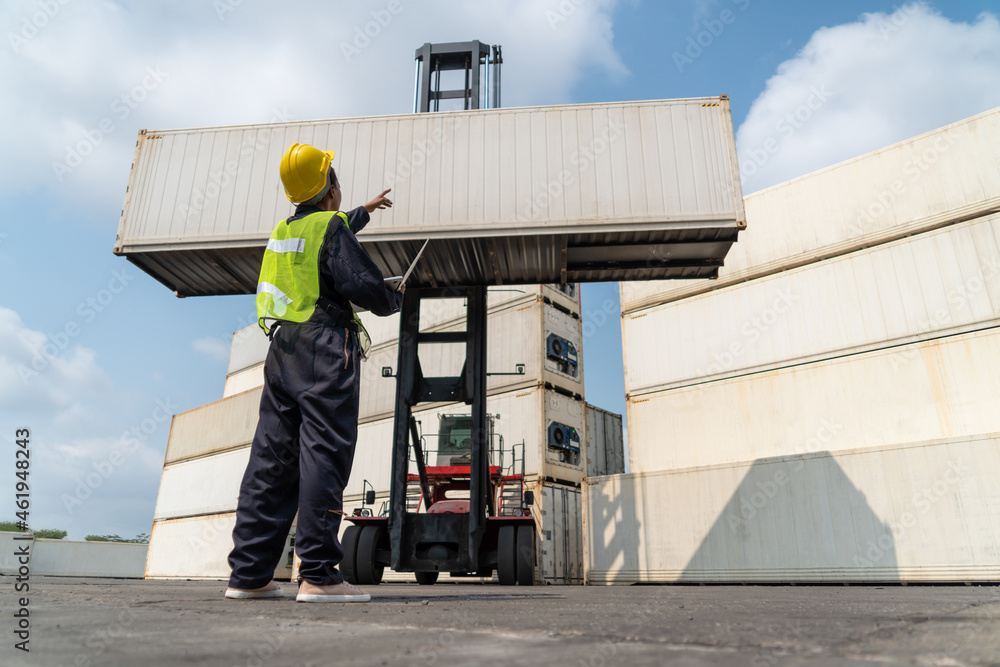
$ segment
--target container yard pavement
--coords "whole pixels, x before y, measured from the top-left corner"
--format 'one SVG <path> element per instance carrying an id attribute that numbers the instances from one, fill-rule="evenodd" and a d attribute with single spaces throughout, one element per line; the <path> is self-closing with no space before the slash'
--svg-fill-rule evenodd
<path id="1" fill-rule="evenodd" d="M 440 583 L 432 587 L 391 583 L 372 588 L 373 598 L 369 604 L 295 604 L 294 586 L 286 583 L 284 600 L 224 601 L 222 582 L 91 579 L 32 577 L 30 593 L 30 655 L 13 649 L 11 627 L 5 628 L 0 665 L 204 665 L 261 667 L 267 665 L 508 665 L 750 665 L 754 667 L 792 665 L 1000 665 L 1000 589 L 993 587 L 836 587 L 678 586 L 579 587 L 546 586 L 504 588 L 494 585 Z M 13 577 L 0 577 L 7 611 L 13 604 Z"/>

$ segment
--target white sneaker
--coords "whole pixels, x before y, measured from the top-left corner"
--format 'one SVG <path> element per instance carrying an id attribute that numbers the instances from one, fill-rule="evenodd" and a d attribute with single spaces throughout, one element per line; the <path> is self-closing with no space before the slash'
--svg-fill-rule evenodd
<path id="1" fill-rule="evenodd" d="M 296 602 L 331 602 L 338 603 L 361 602 L 368 602 L 371 596 L 367 593 L 346 581 L 336 585 L 319 586 L 303 580 L 299 585 L 298 593 L 296 597 Z"/>
<path id="2" fill-rule="evenodd" d="M 278 598 L 283 597 L 283 590 L 276 582 L 272 581 L 264 587 L 256 589 L 244 589 L 228 588 L 224 596 L 229 599 L 255 599 Z"/>

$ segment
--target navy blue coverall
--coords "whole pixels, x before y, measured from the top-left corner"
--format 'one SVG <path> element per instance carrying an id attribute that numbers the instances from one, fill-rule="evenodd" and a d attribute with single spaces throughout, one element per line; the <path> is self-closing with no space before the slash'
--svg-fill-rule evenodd
<path id="1" fill-rule="evenodd" d="M 235 547 L 228 557 L 231 568 L 230 588 L 253 589 L 268 585 L 283 554 L 284 541 L 298 509 L 295 546 L 301 561 L 300 576 L 315 585 L 335 585 L 344 580 L 337 567 L 345 554 L 337 538 L 342 516 L 329 510 L 342 511 L 342 494 L 350 475 L 357 438 L 360 378 L 358 339 L 349 317 L 335 317 L 320 308 L 304 323 L 281 322 L 273 333 L 264 368 L 264 383 L 259 419 L 248 464 L 241 485 L 233 538 Z M 400 311 L 402 294 L 385 288 L 383 275 L 354 237 L 371 219 L 364 206 L 348 212 L 349 230 L 339 216 L 332 217 L 320 254 L 320 294 L 349 315 L 351 302 L 381 317 Z M 319 211 L 318 207 L 299 205 L 291 220 Z"/>

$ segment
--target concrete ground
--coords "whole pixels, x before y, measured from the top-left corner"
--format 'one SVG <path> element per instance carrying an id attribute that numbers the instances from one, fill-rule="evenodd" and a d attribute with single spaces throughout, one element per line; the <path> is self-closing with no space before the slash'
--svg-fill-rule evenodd
<path id="1" fill-rule="evenodd" d="M 372 588 L 370 604 L 295 604 L 293 585 L 284 584 L 287 596 L 282 600 L 236 601 L 222 599 L 223 582 L 178 582 L 32 577 L 30 584 L 30 655 L 14 650 L 12 609 L 16 603 L 13 577 L 0 577 L 3 605 L 1 665 L 185 665 L 262 667 L 266 665 L 395 665 L 425 667 L 436 665 L 750 665 L 754 667 L 793 665 L 1000 665 L 1000 589 L 993 587 L 763 587 L 751 586 L 513 587 L 443 583 L 430 587 L 394 583 Z"/>

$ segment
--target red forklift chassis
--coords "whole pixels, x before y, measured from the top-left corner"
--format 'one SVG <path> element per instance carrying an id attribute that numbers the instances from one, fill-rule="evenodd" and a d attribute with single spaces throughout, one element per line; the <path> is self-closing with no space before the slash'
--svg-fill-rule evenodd
<path id="1" fill-rule="evenodd" d="M 411 289 L 405 292 L 401 316 L 389 504 L 387 517 L 349 516 L 343 540 L 345 556 L 340 566 L 348 582 L 371 586 L 381 582 L 385 566 L 400 572 L 414 572 L 419 584 L 433 584 L 441 572 L 474 576 L 492 576 L 495 569 L 502 585 L 532 585 L 534 576 L 534 519 L 530 516 L 503 516 L 498 507 L 502 504 L 504 482 L 524 485 L 520 475 L 504 476 L 499 468 L 490 465 L 490 432 L 486 406 L 486 384 L 487 290 L 485 286 L 463 288 Z M 412 408 L 423 402 L 463 402 L 471 406 L 470 465 L 427 467 Z M 467 302 L 466 332 L 419 332 L 421 300 L 464 297 Z M 417 349 L 419 344 L 465 344 L 467 359 L 459 377 L 423 377 Z M 418 481 L 425 511 L 407 506 L 408 486 Z M 468 500 L 447 499 L 447 490 L 468 490 Z M 414 453 L 418 475 L 409 474 L 410 446 Z"/>
<path id="2" fill-rule="evenodd" d="M 532 585 L 534 574 L 534 521 L 521 492 L 523 483 L 522 474 L 504 475 L 499 467 L 493 466 L 490 470 L 490 492 L 499 513 L 486 519 L 486 528 L 480 548 L 479 570 L 475 571 L 450 571 L 452 576 L 491 577 L 495 569 L 501 585 Z M 356 510 L 355 515 L 347 518 L 352 524 L 345 531 L 343 542 L 345 554 L 341 567 L 347 581 L 360 585 L 376 585 L 381 582 L 385 566 L 389 564 L 388 517 L 363 516 L 363 510 Z M 419 493 L 417 513 L 425 507 L 423 516 L 440 515 L 468 515 L 470 502 L 466 499 L 448 499 L 449 492 L 469 490 L 469 466 L 426 467 L 426 479 L 431 493 L 425 497 L 423 490 Z M 419 570 L 414 572 L 418 583 L 428 585 L 437 582 L 440 570 Z M 443 551 L 439 543 L 428 549 L 427 556 L 432 559 L 457 550 L 457 544 L 449 545 Z M 509 487 L 515 487 L 520 500 L 514 507 L 502 507 L 504 499 L 512 499 L 515 495 L 503 493 Z M 408 475 L 411 487 L 420 480 L 418 475 Z"/>

